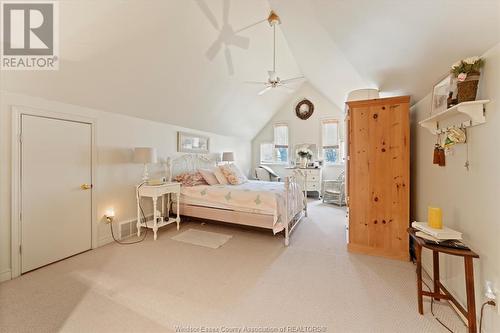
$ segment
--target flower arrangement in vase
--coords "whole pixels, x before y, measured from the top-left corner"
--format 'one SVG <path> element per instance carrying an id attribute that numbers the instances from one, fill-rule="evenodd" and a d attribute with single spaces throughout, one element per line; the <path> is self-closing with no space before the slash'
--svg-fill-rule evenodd
<path id="1" fill-rule="evenodd" d="M 302 148 L 297 151 L 297 154 L 300 158 L 300 167 L 305 168 L 306 168 L 309 161 L 312 158 L 313 154 L 311 150 L 306 148 Z"/>
<path id="2" fill-rule="evenodd" d="M 480 69 L 484 64 L 484 60 L 481 58 L 476 56 L 474 57 L 470 57 L 459 61 L 452 65 L 450 73 L 457 79 L 457 87 L 458 91 L 457 95 L 458 99 L 458 103 L 469 101 L 473 101 L 476 99 L 477 91 L 480 75 Z"/>

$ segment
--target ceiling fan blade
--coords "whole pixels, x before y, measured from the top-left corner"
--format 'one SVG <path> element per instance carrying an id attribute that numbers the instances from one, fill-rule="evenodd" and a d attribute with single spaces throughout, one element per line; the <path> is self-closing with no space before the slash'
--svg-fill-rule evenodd
<path id="1" fill-rule="evenodd" d="M 222 42 L 218 39 L 215 41 L 214 41 L 205 54 L 206 56 L 209 60 L 213 60 L 220 49 L 222 45 Z"/>
<path id="2" fill-rule="evenodd" d="M 260 96 L 264 94 L 272 89 L 272 86 L 269 86 L 265 88 L 259 92 L 258 93 L 259 97 Z"/>
<path id="3" fill-rule="evenodd" d="M 244 83 L 249 84 L 267 85 L 268 83 L 269 82 L 257 81 L 244 81 Z"/>
<path id="4" fill-rule="evenodd" d="M 230 0 L 224 0 L 223 5 L 223 23 L 226 24 L 228 23 L 229 14 L 230 4 Z"/>
<path id="5" fill-rule="evenodd" d="M 212 12 L 204 0 L 195 0 L 201 10 L 213 26 L 216 30 L 219 30 L 219 27 L 216 19 Z"/>
<path id="6" fill-rule="evenodd" d="M 297 77 L 283 80 L 280 82 L 284 84 L 295 82 L 294 81 L 304 80 L 306 78 L 303 76 L 299 76 L 301 77 Z"/>
<path id="7" fill-rule="evenodd" d="M 294 90 L 286 86 L 279 84 L 281 85 L 276 86 L 279 88 L 286 91 L 286 92 L 290 93 L 294 92 Z"/>
<path id="8" fill-rule="evenodd" d="M 233 75 L 234 73 L 234 66 L 233 64 L 231 52 L 229 48 L 227 46 L 224 51 L 225 53 L 225 57 L 228 71 L 229 75 Z"/>
<path id="9" fill-rule="evenodd" d="M 243 49 L 247 49 L 249 48 L 250 40 L 248 37 L 242 36 L 235 35 L 231 36 L 227 42 L 233 45 Z"/>

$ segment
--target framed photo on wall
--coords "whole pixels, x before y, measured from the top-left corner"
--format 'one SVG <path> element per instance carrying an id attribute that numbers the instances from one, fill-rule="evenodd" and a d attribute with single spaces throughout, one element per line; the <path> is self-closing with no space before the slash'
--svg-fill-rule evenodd
<path id="1" fill-rule="evenodd" d="M 204 154 L 209 153 L 209 138 L 205 136 L 183 132 L 178 132 L 177 143 L 177 148 L 178 152 L 191 153 L 197 153 Z"/>
<path id="2" fill-rule="evenodd" d="M 443 111 L 447 110 L 447 102 L 450 91 L 453 95 L 454 91 L 453 84 L 453 79 L 451 74 L 449 74 L 435 85 L 434 85 L 433 89 L 431 109 L 431 115 L 434 115 Z"/>

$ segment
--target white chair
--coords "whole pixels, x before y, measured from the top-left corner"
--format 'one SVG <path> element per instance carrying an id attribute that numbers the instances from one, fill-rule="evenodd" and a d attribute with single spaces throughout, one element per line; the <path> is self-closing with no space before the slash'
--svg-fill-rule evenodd
<path id="1" fill-rule="evenodd" d="M 261 165 L 255 168 L 255 176 L 257 180 L 265 181 L 278 182 L 281 180 L 280 176 L 276 173 L 270 168 L 264 165 Z"/>
<path id="2" fill-rule="evenodd" d="M 335 204 L 339 206 L 345 206 L 345 171 L 342 171 L 336 180 L 327 180 L 323 181 L 322 192 L 322 197 L 323 203 L 330 202 Z"/>

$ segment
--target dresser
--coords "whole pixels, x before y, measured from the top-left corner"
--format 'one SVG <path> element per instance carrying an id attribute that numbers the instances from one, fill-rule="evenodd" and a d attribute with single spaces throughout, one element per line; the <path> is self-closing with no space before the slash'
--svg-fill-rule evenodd
<path id="1" fill-rule="evenodd" d="M 409 192 L 410 184 L 409 161 L 410 157 L 409 128 L 409 96 L 402 96 L 359 101 L 347 102 L 347 115 L 346 119 L 348 147 L 347 170 L 348 238 L 348 250 L 352 252 L 374 255 L 403 260 L 409 260 L 409 238 L 407 232 L 409 224 Z"/>
<path id="2" fill-rule="evenodd" d="M 322 169 L 320 168 L 300 168 L 292 167 L 286 169 L 295 170 L 299 170 L 306 175 L 307 175 L 307 191 L 310 192 L 317 192 L 319 197 L 321 193 L 321 189 Z M 300 184 L 303 181 L 299 181 Z"/>

